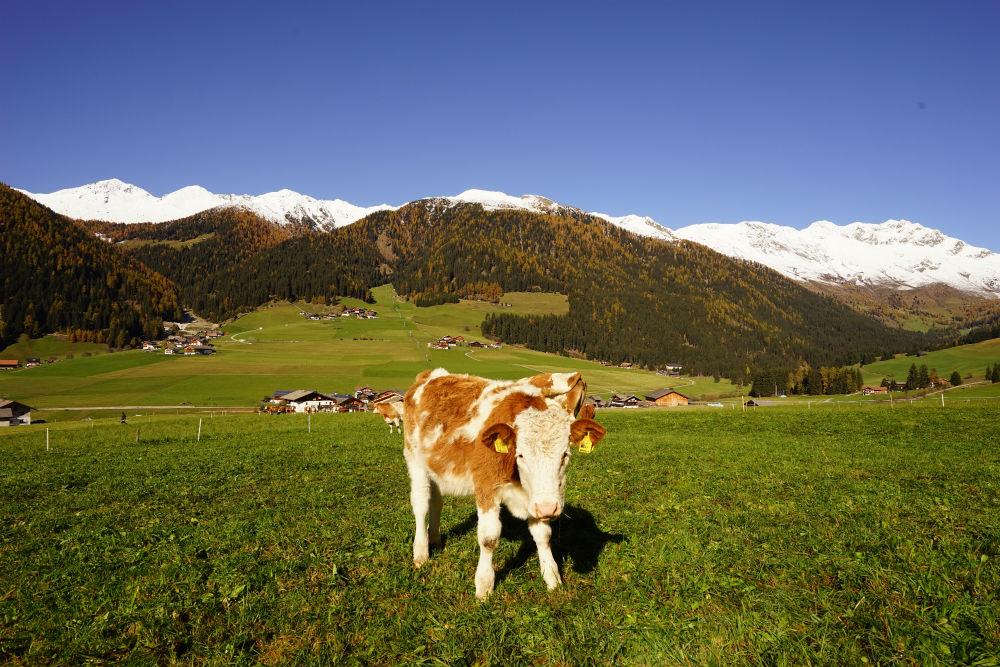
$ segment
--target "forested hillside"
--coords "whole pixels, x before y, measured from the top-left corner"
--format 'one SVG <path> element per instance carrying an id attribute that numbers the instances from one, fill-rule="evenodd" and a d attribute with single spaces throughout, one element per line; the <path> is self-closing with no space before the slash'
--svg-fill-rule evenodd
<path id="1" fill-rule="evenodd" d="M 565 210 L 550 214 L 516 210 L 485 211 L 481 206 L 428 199 L 395 210 L 376 212 L 349 226 L 326 232 L 276 226 L 241 208 L 214 209 L 171 223 L 128 225 L 88 223 L 89 227 L 179 286 L 183 302 L 205 317 L 222 321 L 275 299 L 332 299 L 344 295 L 366 298 L 371 287 L 388 282 L 421 305 L 463 297 L 493 299 L 504 291 L 551 290 L 569 295 L 569 315 L 532 317 L 505 315 L 490 316 L 483 326 L 486 334 L 544 351 L 566 352 L 617 363 L 626 361 L 647 366 L 678 363 L 691 371 L 746 379 L 750 367 L 842 364 L 892 351 L 905 351 L 929 344 L 925 336 L 888 327 L 828 297 L 813 292 L 761 265 L 735 260 L 692 242 L 669 243 L 632 234 L 588 214 Z"/>
<path id="2" fill-rule="evenodd" d="M 487 319 L 483 331 L 509 342 L 519 342 L 544 351 L 569 351 L 612 362 L 628 361 L 649 366 L 679 362 L 691 371 L 742 378 L 750 365 L 774 365 L 800 359 L 819 365 L 855 362 L 864 354 L 875 355 L 885 348 L 904 350 L 921 345 L 922 335 L 889 328 L 834 300 L 815 293 L 761 265 L 735 260 L 691 242 L 668 243 L 636 236 L 588 215 L 549 215 L 510 211 L 485 212 L 476 205 L 437 207 L 432 201 L 374 214 L 345 230 L 392 242 L 388 249 L 395 257 L 394 285 L 403 293 L 455 293 L 496 284 L 505 289 L 561 291 L 569 294 L 570 314 L 562 316 L 531 317 L 500 315 Z"/>
<path id="3" fill-rule="evenodd" d="M 96 238 L 76 223 L 57 214 L 7 186 L 0 185 L 0 346 L 10 343 L 23 333 L 33 337 L 56 331 L 68 332 L 73 339 L 105 343 L 117 347 L 136 344 L 143 338 L 159 338 L 164 319 L 177 319 L 181 314 L 177 290 L 168 280 L 144 266 L 118 248 Z"/>

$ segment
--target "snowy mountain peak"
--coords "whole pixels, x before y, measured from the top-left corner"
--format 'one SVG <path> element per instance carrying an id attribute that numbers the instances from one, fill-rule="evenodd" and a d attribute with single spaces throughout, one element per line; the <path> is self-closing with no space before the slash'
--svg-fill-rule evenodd
<path id="1" fill-rule="evenodd" d="M 138 186 L 113 178 L 86 185 L 45 194 L 22 192 L 59 213 L 75 218 L 127 223 L 148 222 L 164 222 L 185 217 L 219 206 L 240 206 L 278 224 L 304 223 L 324 230 L 349 224 L 377 210 L 394 208 L 384 204 L 372 207 L 360 207 L 338 199 L 328 201 L 318 200 L 289 189 L 258 195 L 215 194 L 200 186 L 194 185 L 184 187 L 158 198 Z"/>
<path id="2" fill-rule="evenodd" d="M 668 241 L 684 239 L 701 243 L 723 254 L 758 262 L 797 280 L 868 285 L 886 285 L 903 288 L 942 282 L 962 290 L 1000 296 L 1000 255 L 914 222 L 892 219 L 877 224 L 856 222 L 841 226 L 823 219 L 800 229 L 759 221 L 696 224 L 672 231 L 646 216 L 590 214 L 636 234 Z M 341 199 L 321 200 L 286 189 L 259 195 L 216 194 L 193 184 L 159 198 L 136 186 L 114 178 L 47 194 L 24 193 L 60 213 L 79 219 L 97 219 L 118 222 L 160 222 L 178 219 L 219 206 L 240 206 L 278 224 L 299 223 L 327 230 L 352 223 L 376 211 L 396 208 L 386 204 L 362 208 Z M 483 189 L 470 189 L 453 196 L 427 198 L 426 202 L 435 205 L 477 204 L 488 210 L 523 210 L 542 213 L 580 210 L 538 195 L 515 196 Z"/>
<path id="3" fill-rule="evenodd" d="M 859 285 L 884 285 L 900 288 L 910 288 L 940 282 L 962 290 L 1000 296 L 1000 256 L 986 249 L 974 247 L 941 232 L 907 220 L 889 220 L 878 224 L 855 222 L 841 226 L 823 219 L 801 229 L 759 222 L 744 222 L 733 224 L 698 224 L 674 230 L 677 237 L 697 242 L 728 255 L 761 263 L 795 279 L 831 283 L 849 283 Z"/>

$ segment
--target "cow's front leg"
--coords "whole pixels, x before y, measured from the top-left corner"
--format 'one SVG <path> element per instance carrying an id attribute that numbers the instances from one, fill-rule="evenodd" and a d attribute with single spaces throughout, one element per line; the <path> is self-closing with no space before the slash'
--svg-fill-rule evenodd
<path id="1" fill-rule="evenodd" d="M 487 510 L 477 508 L 478 516 L 478 538 L 480 549 L 480 556 L 475 578 L 476 588 L 476 598 L 485 599 L 493 591 L 495 574 L 492 561 L 492 557 L 499 540 L 501 532 L 501 525 L 499 504 Z"/>
<path id="2" fill-rule="evenodd" d="M 551 536 L 551 528 L 548 522 L 541 521 L 529 518 L 528 523 L 529 530 L 536 544 L 538 552 L 541 573 L 549 589 L 554 589 L 562 583 L 557 564 L 551 550 L 550 540 Z"/>

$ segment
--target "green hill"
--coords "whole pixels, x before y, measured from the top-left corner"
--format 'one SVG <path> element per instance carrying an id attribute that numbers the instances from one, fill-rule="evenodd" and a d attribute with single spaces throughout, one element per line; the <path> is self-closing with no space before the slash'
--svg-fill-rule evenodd
<path id="1" fill-rule="evenodd" d="M 890 328 L 831 298 L 819 295 L 763 266 L 729 258 L 696 243 L 669 243 L 636 236 L 579 211 L 545 214 L 514 210 L 485 211 L 478 205 L 448 205 L 436 200 L 423 200 L 394 211 L 380 211 L 346 227 L 322 233 L 286 228 L 265 236 L 266 224 L 246 212 L 215 211 L 160 225 L 103 227 L 102 233 L 129 242 L 133 256 L 180 284 L 185 302 L 205 317 L 225 320 L 275 299 L 333 301 L 343 295 L 366 299 L 369 288 L 391 281 L 401 293 L 427 303 L 519 291 L 559 292 L 568 295 L 569 311 L 554 315 L 500 313 L 485 325 L 494 336 L 544 351 L 581 353 L 589 358 L 654 366 L 675 362 L 701 373 L 743 378 L 747 366 L 788 364 L 804 359 L 814 364 L 852 363 L 886 349 L 901 351 L 930 346 L 925 335 Z"/>
<path id="2" fill-rule="evenodd" d="M 136 351 L 69 360 L 36 368 L 0 373 L 0 396 L 15 398 L 36 408 L 125 406 L 252 406 L 277 389 L 312 388 L 328 392 L 350 392 L 360 385 L 404 390 L 421 370 L 441 366 L 456 372 L 511 379 L 543 372 L 578 370 L 584 373 L 592 393 L 633 392 L 643 394 L 668 385 L 696 398 L 739 392 L 730 382 L 697 377 L 667 378 L 651 372 L 624 369 L 513 346 L 495 350 L 461 347 L 448 350 L 430 350 L 426 344 L 444 335 L 461 335 L 470 340 L 483 340 L 480 325 L 486 315 L 498 309 L 508 312 L 533 313 L 565 310 L 565 297 L 549 294 L 506 293 L 500 301 L 513 304 L 509 309 L 474 300 L 422 309 L 397 298 L 389 285 L 374 289 L 376 320 L 344 318 L 311 322 L 301 312 L 321 312 L 326 306 L 302 302 L 273 304 L 257 310 L 225 326 L 226 336 L 217 343 L 218 353 L 207 357 L 179 357 Z M 346 306 L 363 303 L 345 299 Z"/>
<path id="3" fill-rule="evenodd" d="M 72 339 L 103 343 L 118 347 L 137 344 L 143 338 L 159 338 L 163 320 L 180 316 L 178 296 L 174 285 L 112 244 L 97 238 L 72 221 L 55 213 L 19 192 L 0 184 L 0 340 L 0 347 L 11 343 L 24 334 L 34 338 L 53 332 L 68 332 Z"/>
<path id="4" fill-rule="evenodd" d="M 925 363 L 929 369 L 936 369 L 940 377 L 947 378 L 951 372 L 957 370 L 964 378 L 971 373 L 972 379 L 982 379 L 986 366 L 1000 362 L 1000 339 L 992 339 L 981 342 L 933 351 L 920 356 L 898 356 L 890 360 L 874 362 L 863 367 L 865 383 L 877 383 L 884 377 L 893 377 L 899 381 L 905 381 L 910 366 L 915 363 L 919 366 Z"/>

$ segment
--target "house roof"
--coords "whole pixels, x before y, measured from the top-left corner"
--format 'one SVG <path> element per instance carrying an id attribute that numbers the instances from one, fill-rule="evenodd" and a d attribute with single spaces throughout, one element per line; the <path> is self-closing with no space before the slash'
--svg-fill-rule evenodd
<path id="1" fill-rule="evenodd" d="M 18 360 L 16 359 L 0 359 L 0 365 L 14 365 L 14 366 L 18 365 Z"/>
<path id="2" fill-rule="evenodd" d="M 685 395 L 680 393 L 671 388 L 665 388 L 652 393 L 646 396 L 647 400 L 655 401 L 670 394 L 676 394 L 688 400 L 691 400 Z"/>
<path id="3" fill-rule="evenodd" d="M 11 408 L 0 408 L 0 419 L 9 418 L 13 418 L 13 412 Z"/>
<path id="4" fill-rule="evenodd" d="M 283 400 L 295 402 L 305 400 L 315 394 L 320 400 L 333 400 L 333 398 L 315 390 L 295 390 L 281 396 Z"/>

